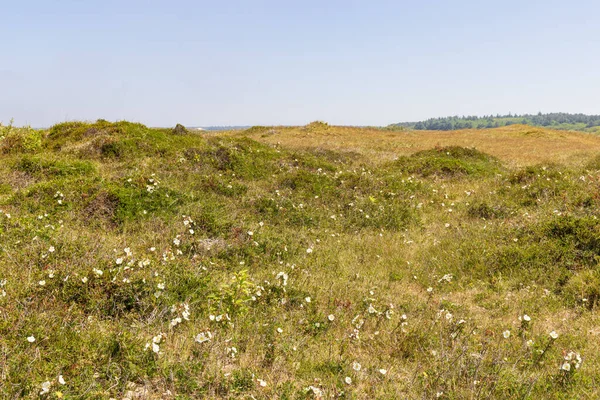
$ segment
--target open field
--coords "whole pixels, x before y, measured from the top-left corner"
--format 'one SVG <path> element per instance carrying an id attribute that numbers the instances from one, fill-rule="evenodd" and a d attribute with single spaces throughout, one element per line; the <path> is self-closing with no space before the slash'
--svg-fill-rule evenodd
<path id="1" fill-rule="evenodd" d="M 600 137 L 517 125 L 489 130 L 394 132 L 377 129 L 333 127 L 319 122 L 296 128 L 256 127 L 243 132 L 200 133 L 155 129 L 132 123 L 98 121 L 94 123 L 62 123 L 45 131 L 0 127 L 0 391 L 3 398 L 228 399 L 433 399 L 591 399 L 600 397 L 600 267 Z"/>
<path id="2" fill-rule="evenodd" d="M 454 146 L 473 147 L 499 158 L 505 163 L 512 166 L 524 166 L 550 162 L 556 162 L 568 165 L 581 165 L 600 152 L 600 137 L 583 133 L 547 129 L 522 125 L 513 125 L 500 128 L 447 131 L 390 131 L 374 128 L 331 127 L 315 123 L 302 127 L 277 127 L 253 128 L 241 134 L 272 145 L 280 143 L 287 148 L 297 149 L 318 148 L 344 152 L 356 152 L 371 158 L 373 162 L 388 161 L 399 155 L 408 155 L 435 147 Z"/>

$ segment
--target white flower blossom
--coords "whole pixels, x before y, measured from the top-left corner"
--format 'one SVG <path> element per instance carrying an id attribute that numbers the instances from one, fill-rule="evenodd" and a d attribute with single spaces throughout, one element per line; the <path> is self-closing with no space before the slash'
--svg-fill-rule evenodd
<path id="1" fill-rule="evenodd" d="M 196 335 L 195 340 L 196 342 L 201 344 L 210 341 L 212 338 L 212 334 L 210 331 L 206 330 L 206 331 L 200 333 Z"/>
<path id="2" fill-rule="evenodd" d="M 41 388 L 40 395 L 44 395 L 50 392 L 50 391 L 52 384 L 50 381 L 47 381 L 42 383 Z"/>

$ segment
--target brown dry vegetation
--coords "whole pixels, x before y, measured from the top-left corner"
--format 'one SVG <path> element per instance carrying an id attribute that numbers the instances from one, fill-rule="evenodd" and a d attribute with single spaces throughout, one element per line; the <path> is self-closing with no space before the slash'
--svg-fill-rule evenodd
<path id="1" fill-rule="evenodd" d="M 600 136 L 572 131 L 562 131 L 524 125 L 515 125 L 499 128 L 446 131 L 391 131 L 375 128 L 331 127 L 327 129 L 311 129 L 309 125 L 305 127 L 275 127 L 262 130 L 251 130 L 227 133 L 236 136 L 247 136 L 262 142 L 294 149 L 325 149 L 343 152 L 355 152 L 366 156 L 376 163 L 393 159 L 399 155 L 408 155 L 435 147 L 457 146 L 474 148 L 497 157 L 511 166 L 525 166 L 546 163 L 560 163 L 568 165 L 582 165 L 600 152 Z"/>

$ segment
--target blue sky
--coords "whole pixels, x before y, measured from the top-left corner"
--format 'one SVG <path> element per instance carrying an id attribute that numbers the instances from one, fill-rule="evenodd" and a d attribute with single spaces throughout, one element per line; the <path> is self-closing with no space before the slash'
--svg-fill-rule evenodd
<path id="1" fill-rule="evenodd" d="M 154 126 L 171 126 L 178 122 L 189 125 L 303 124 L 316 120 L 352 125 L 386 125 L 390 123 L 445 115 L 549 112 L 554 111 L 600 113 L 600 4 L 597 0 L 419 1 L 338 0 L 264 1 L 40 0 L 1 1 L 0 38 L 0 121 L 45 126 L 67 120 L 128 119 Z"/>

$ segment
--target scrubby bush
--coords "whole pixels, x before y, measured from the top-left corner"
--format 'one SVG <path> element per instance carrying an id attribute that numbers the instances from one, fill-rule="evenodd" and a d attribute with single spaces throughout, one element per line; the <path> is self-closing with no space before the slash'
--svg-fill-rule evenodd
<path id="1" fill-rule="evenodd" d="M 33 129 L 29 127 L 17 128 L 10 125 L 6 127 L 0 125 L 0 153 L 6 154 L 19 153 L 36 153 L 41 149 L 43 132 L 40 130 Z"/>
<path id="2" fill-rule="evenodd" d="M 426 177 L 430 176 L 445 177 L 492 175 L 499 172 L 500 166 L 497 160 L 493 157 L 477 150 L 459 147 L 443 147 L 434 149 L 418 152 L 408 157 L 400 157 L 395 163 L 396 167 L 411 174 L 417 174 Z"/>

